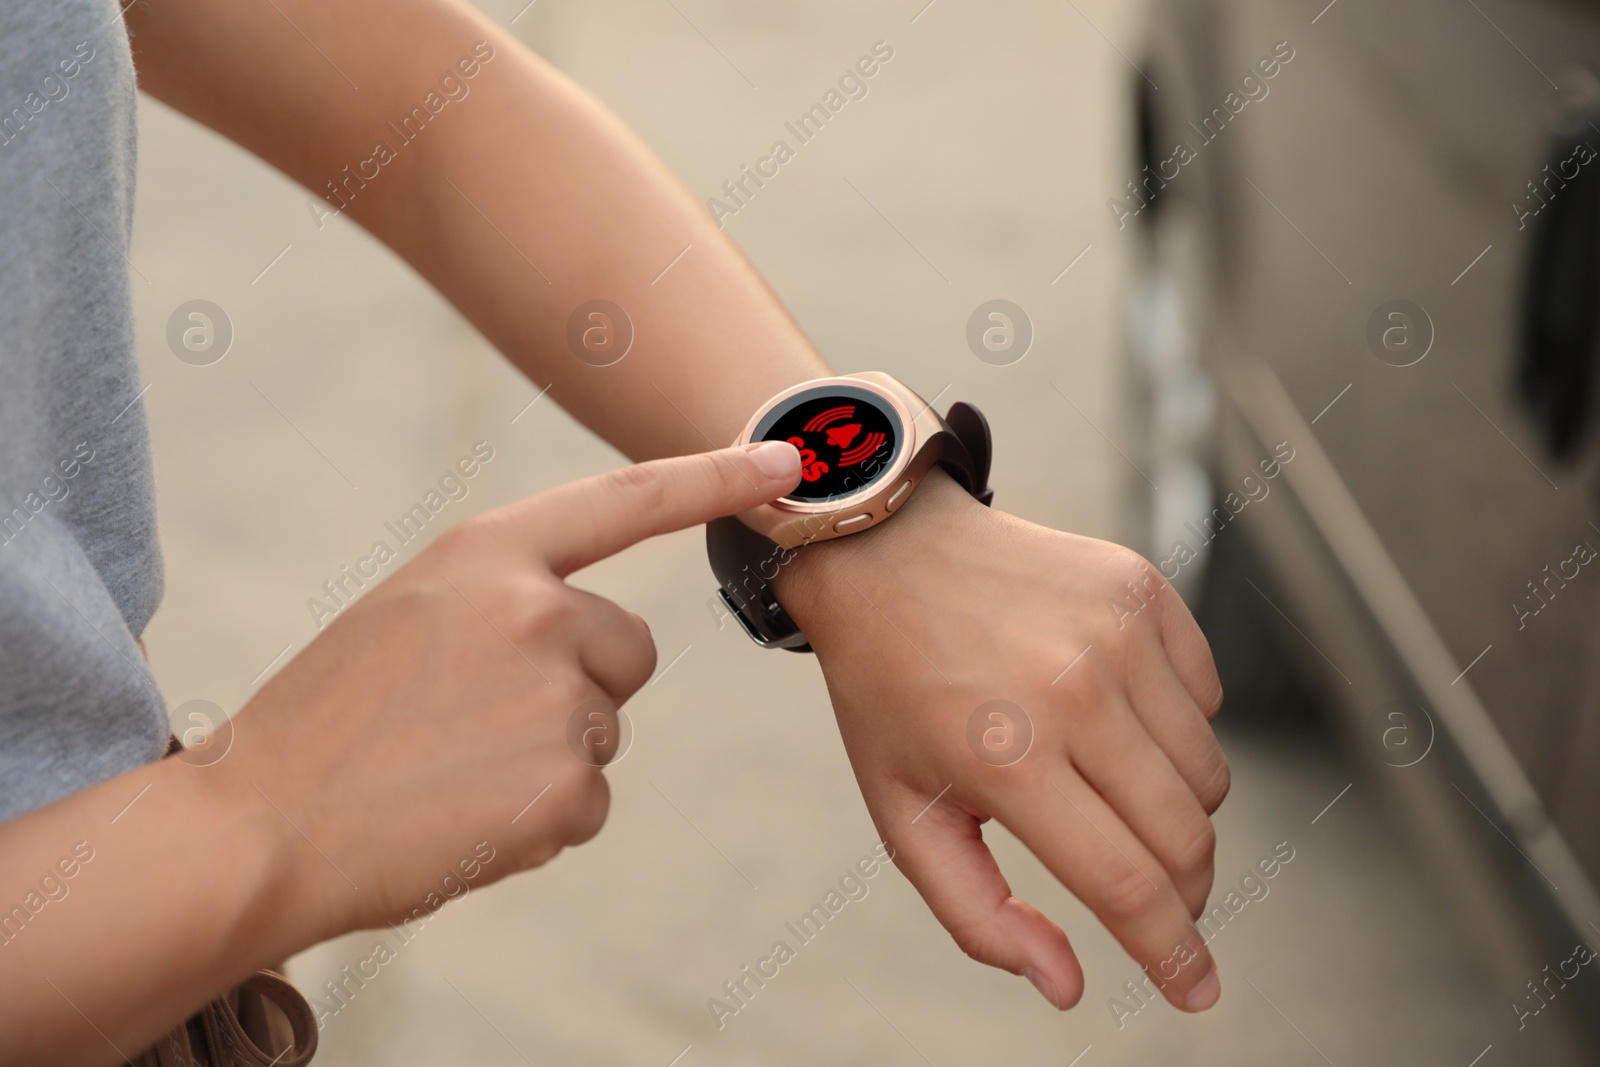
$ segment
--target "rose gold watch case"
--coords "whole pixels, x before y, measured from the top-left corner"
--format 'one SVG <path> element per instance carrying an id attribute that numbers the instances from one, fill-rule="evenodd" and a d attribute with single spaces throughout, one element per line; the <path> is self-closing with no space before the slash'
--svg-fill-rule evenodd
<path id="1" fill-rule="evenodd" d="M 943 446 L 939 436 L 946 431 L 937 413 L 912 390 L 888 374 L 870 371 L 804 381 L 774 396 L 752 416 L 735 444 L 749 444 L 758 425 L 774 408 L 798 394 L 833 385 L 864 388 L 883 399 L 899 418 L 903 438 L 886 474 L 855 494 L 824 501 L 807 502 L 786 498 L 741 513 L 737 516 L 744 524 L 787 550 L 809 543 L 857 533 L 883 522 L 911 496 L 923 477 L 938 460 Z"/>

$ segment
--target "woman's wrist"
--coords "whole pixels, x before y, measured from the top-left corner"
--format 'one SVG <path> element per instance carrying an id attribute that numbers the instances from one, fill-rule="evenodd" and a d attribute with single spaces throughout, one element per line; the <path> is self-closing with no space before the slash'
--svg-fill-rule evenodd
<path id="1" fill-rule="evenodd" d="M 968 509 L 983 507 L 941 468 L 936 466 L 925 475 L 910 498 L 890 519 L 862 533 L 810 544 L 797 551 L 772 580 L 773 588 L 786 611 L 808 636 L 826 628 L 833 614 L 829 606 L 845 593 L 858 602 L 848 583 L 858 583 L 861 576 L 883 567 L 899 568 L 924 556 L 928 538 L 949 538 Z"/>
<path id="2" fill-rule="evenodd" d="M 211 767 L 176 767 L 195 776 L 193 786 L 209 809 L 218 811 L 221 844 L 236 865 L 240 952 L 274 964 L 306 948 L 352 930 L 360 891 L 313 842 L 327 830 L 320 818 L 304 809 L 304 798 L 324 793 L 312 783 L 296 781 L 293 761 L 277 751 L 235 754 L 238 760 L 226 759 Z M 257 744 L 282 742 L 276 737 Z"/>
<path id="3" fill-rule="evenodd" d="M 197 919 L 212 931 L 211 943 L 246 970 L 277 963 L 311 945 L 344 932 L 323 875 L 312 866 L 317 853 L 275 804 L 294 791 L 291 784 L 253 774 L 258 768 L 243 760 L 224 760 L 212 766 L 194 766 L 172 756 L 155 767 L 158 777 L 147 800 L 164 793 L 151 816 L 169 821 L 169 846 L 191 871 L 198 868 L 205 904 L 198 894 L 192 906 L 206 910 Z"/>

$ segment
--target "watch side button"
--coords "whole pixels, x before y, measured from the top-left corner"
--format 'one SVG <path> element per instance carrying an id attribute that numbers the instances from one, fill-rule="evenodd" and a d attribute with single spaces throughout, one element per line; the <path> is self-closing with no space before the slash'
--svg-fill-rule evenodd
<path id="1" fill-rule="evenodd" d="M 834 525 L 834 532 L 840 534 L 847 534 L 867 528 L 873 520 L 873 515 L 869 513 L 865 513 L 841 520 Z"/>
<path id="2" fill-rule="evenodd" d="M 914 486 L 910 480 L 906 480 L 891 494 L 886 503 L 886 510 L 892 512 L 905 501 Z"/>

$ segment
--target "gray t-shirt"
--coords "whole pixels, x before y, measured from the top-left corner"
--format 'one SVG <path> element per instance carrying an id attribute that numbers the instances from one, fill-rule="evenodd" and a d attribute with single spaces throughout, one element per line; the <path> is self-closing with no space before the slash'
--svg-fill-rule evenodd
<path id="1" fill-rule="evenodd" d="M 160 601 L 162 582 L 148 437 L 134 348 L 128 258 L 135 176 L 135 81 L 128 38 L 116 0 L 3 0 L 0 4 L 0 820 L 9 819 L 160 757 L 169 732 L 166 705 L 135 643 Z"/>

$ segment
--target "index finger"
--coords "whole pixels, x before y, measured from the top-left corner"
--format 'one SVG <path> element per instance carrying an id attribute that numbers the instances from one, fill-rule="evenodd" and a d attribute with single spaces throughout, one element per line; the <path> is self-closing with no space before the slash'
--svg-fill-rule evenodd
<path id="1" fill-rule="evenodd" d="M 799 455 L 793 445 L 781 442 L 766 442 L 636 464 L 548 490 L 513 508 L 509 520 L 559 578 L 650 537 L 697 525 L 767 503 L 792 490 L 800 481 Z"/>

